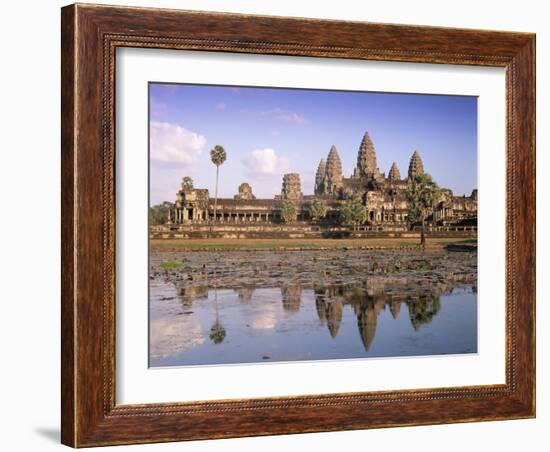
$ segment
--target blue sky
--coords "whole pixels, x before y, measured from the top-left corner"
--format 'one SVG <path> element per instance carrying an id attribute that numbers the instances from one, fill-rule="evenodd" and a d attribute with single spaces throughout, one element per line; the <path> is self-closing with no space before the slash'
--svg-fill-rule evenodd
<path id="1" fill-rule="evenodd" d="M 416 148 L 420 152 L 425 168 L 441 186 L 451 188 L 456 195 L 469 194 L 477 185 L 477 98 L 465 96 L 422 95 L 269 88 L 236 87 L 150 83 L 149 87 L 150 115 L 150 173 L 151 204 L 174 200 L 182 177 L 190 175 L 198 188 L 207 188 L 214 194 L 215 168 L 210 161 L 209 150 L 219 143 L 227 150 L 227 161 L 220 168 L 219 197 L 232 197 L 241 182 L 250 182 L 255 196 L 271 198 L 280 192 L 282 175 L 288 171 L 301 174 L 303 194 L 312 194 L 315 172 L 321 158 L 326 158 L 331 146 L 336 145 L 342 160 L 344 176 L 348 178 L 356 164 L 357 152 L 364 132 L 368 131 L 375 145 L 380 171 L 387 174 L 393 161 L 397 163 L 402 177 L 406 177 L 410 157 Z"/>

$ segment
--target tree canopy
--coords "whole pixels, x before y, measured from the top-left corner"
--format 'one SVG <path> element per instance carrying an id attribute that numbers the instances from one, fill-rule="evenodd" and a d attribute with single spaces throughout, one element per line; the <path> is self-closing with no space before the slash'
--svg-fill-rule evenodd
<path id="1" fill-rule="evenodd" d="M 365 222 L 367 218 L 367 209 L 365 205 L 363 205 L 361 198 L 357 193 L 346 200 L 342 206 L 340 212 L 340 222 L 345 225 L 351 225 L 355 228 L 359 224 Z"/>
<path id="2" fill-rule="evenodd" d="M 287 223 L 294 221 L 297 219 L 297 209 L 295 205 L 292 201 L 288 200 L 284 200 L 282 206 L 281 214 L 284 222 Z"/>
<path id="3" fill-rule="evenodd" d="M 440 296 L 433 295 L 419 299 L 414 299 L 408 303 L 409 313 L 411 323 L 414 329 L 418 331 L 422 325 L 426 324 L 431 322 L 433 318 L 437 315 L 441 308 Z"/>
<path id="4" fill-rule="evenodd" d="M 327 207 L 325 201 L 321 199 L 317 198 L 315 198 L 312 203 L 311 208 L 311 215 L 313 220 L 317 221 L 325 217 L 327 213 Z"/>
<path id="5" fill-rule="evenodd" d="M 149 225 L 161 225 L 166 223 L 168 219 L 168 211 L 172 204 L 168 202 L 163 202 L 163 203 L 149 207 Z"/>
<path id="6" fill-rule="evenodd" d="M 417 175 L 411 180 L 409 182 L 406 193 L 408 205 L 408 218 L 411 223 L 425 220 L 428 215 L 433 212 L 434 205 L 438 198 L 440 193 L 439 187 L 437 184 L 428 173 L 422 173 L 424 174 Z"/>
<path id="7" fill-rule="evenodd" d="M 209 337 L 214 344 L 220 344 L 224 339 L 226 335 L 226 331 L 222 324 L 217 320 L 216 320 L 210 331 Z"/>
<path id="8" fill-rule="evenodd" d="M 222 165 L 225 161 L 227 156 L 226 153 L 225 149 L 221 146 L 220 145 L 216 145 L 210 152 L 211 159 L 212 163 L 218 166 Z"/>
<path id="9" fill-rule="evenodd" d="M 440 188 L 433 180 L 431 176 L 427 173 L 417 175 L 409 181 L 406 194 L 408 205 L 408 220 L 410 224 L 421 221 L 421 232 L 420 243 L 423 249 L 425 249 L 426 243 L 426 230 L 425 221 L 429 214 L 432 213 L 440 194 Z"/>

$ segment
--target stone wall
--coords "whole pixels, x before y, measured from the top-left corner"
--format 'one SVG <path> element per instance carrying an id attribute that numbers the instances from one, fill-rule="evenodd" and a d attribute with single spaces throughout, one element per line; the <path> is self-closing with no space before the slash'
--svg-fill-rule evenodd
<path id="1" fill-rule="evenodd" d="M 150 239 L 201 239 L 214 238 L 237 239 L 253 239 L 257 238 L 272 239 L 315 238 L 419 238 L 421 232 L 417 229 L 410 231 L 403 227 L 395 226 L 391 227 L 375 226 L 359 226 L 355 231 L 346 227 L 322 227 L 301 223 L 285 225 L 272 225 L 268 224 L 248 225 L 188 225 L 154 226 L 150 228 Z M 427 237 L 438 237 L 477 238 L 477 226 L 440 227 L 428 227 Z"/>

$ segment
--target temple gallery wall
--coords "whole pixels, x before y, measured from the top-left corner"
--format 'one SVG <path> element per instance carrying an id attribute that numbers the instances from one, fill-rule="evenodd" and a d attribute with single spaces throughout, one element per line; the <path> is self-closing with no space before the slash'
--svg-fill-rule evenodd
<path id="1" fill-rule="evenodd" d="M 375 235 L 384 236 L 410 236 L 417 233 L 418 225 L 408 219 L 409 207 L 406 194 L 409 181 L 425 171 L 420 152 L 414 151 L 411 156 L 406 177 L 402 177 L 397 164 L 393 163 L 387 175 L 379 170 L 375 147 L 367 131 L 359 145 L 356 168 L 348 178 L 343 175 L 341 160 L 337 148 L 332 145 L 326 159 L 320 160 L 316 173 L 314 194 L 302 194 L 300 174 L 290 173 L 283 176 L 281 192 L 272 199 L 257 199 L 250 184 L 244 181 L 238 188 L 238 193 L 232 198 L 218 198 L 216 203 L 207 189 L 193 187 L 183 183 L 176 195 L 176 201 L 168 205 L 168 212 L 165 224 L 151 227 L 151 238 L 188 238 L 209 236 L 230 237 L 302 237 L 306 236 L 319 237 Z M 456 235 L 463 236 L 475 236 L 477 232 L 477 189 L 473 189 L 470 196 L 454 196 L 451 190 L 440 185 L 439 195 L 428 217 L 428 232 L 434 236 Z M 340 221 L 342 208 L 351 197 L 359 201 L 365 207 L 366 215 L 360 223 L 351 228 Z M 295 210 L 291 222 L 285 217 L 283 210 L 290 202 Z M 314 202 L 324 205 L 324 215 L 320 218 L 315 213 Z M 437 183 L 437 175 L 431 175 Z"/>

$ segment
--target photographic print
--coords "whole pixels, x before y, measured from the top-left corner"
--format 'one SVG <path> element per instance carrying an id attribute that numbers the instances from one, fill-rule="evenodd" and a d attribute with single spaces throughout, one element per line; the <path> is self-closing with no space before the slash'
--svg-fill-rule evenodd
<path id="1" fill-rule="evenodd" d="M 149 83 L 149 366 L 158 367 L 380 358 L 477 353 L 478 324 L 477 319 L 477 97 L 463 96 L 163 83 Z"/>
<path id="2" fill-rule="evenodd" d="M 535 35 L 530 33 L 267 16 L 77 4 L 61 8 L 61 441 L 72 448 L 380 428 L 536 417 L 536 236 Z"/>

